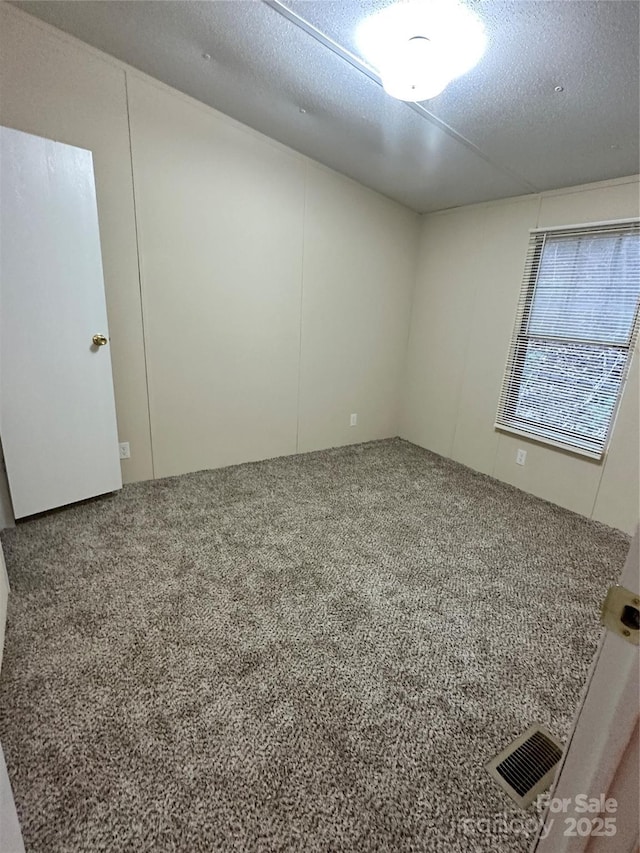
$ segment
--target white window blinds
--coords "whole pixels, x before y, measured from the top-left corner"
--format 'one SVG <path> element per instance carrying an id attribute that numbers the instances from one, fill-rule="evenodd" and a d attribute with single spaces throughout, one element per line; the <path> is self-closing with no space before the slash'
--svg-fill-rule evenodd
<path id="1" fill-rule="evenodd" d="M 523 284 L 497 414 L 496 427 L 524 435 L 601 459 L 606 449 L 617 406 L 623 389 L 638 330 L 638 306 L 640 298 L 640 223 L 635 221 L 532 232 L 526 261 Z"/>

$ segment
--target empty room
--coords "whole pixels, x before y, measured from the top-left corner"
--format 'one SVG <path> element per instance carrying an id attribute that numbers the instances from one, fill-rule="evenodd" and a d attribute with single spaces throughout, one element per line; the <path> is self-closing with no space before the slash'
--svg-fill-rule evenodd
<path id="1" fill-rule="evenodd" d="M 98 0 L 0 2 L 0 853 L 530 853 L 636 853 L 639 845 L 639 652 L 640 4 L 634 0 Z"/>

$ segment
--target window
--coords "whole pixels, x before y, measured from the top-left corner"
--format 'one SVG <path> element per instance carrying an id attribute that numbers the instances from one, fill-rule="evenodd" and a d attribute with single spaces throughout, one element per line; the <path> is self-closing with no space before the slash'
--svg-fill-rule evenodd
<path id="1" fill-rule="evenodd" d="M 496 427 L 572 450 L 597 459 L 604 456 L 638 332 L 638 307 L 640 296 L 640 223 L 635 221 L 532 232 L 526 261 L 523 285 L 497 414 Z"/>

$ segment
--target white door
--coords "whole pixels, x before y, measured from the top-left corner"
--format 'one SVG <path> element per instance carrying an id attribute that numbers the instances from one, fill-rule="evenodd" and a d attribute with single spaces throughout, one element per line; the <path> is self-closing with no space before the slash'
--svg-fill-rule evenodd
<path id="1" fill-rule="evenodd" d="M 92 156 L 92 152 L 6 128 L 0 128 L 0 433 L 15 516 L 19 518 L 121 488 L 121 478 Z"/>
<path id="2" fill-rule="evenodd" d="M 640 842 L 638 803 L 640 795 L 639 693 L 640 687 L 639 653 L 638 638 L 637 620 L 619 623 L 619 629 L 625 632 L 626 638 L 611 630 L 606 631 L 598 648 L 581 702 L 574 720 L 574 727 L 557 776 L 543 826 L 532 848 L 532 853 L 637 853 Z M 620 580 L 620 586 L 632 593 L 631 606 L 638 610 L 640 598 L 640 532 L 636 531 Z"/>

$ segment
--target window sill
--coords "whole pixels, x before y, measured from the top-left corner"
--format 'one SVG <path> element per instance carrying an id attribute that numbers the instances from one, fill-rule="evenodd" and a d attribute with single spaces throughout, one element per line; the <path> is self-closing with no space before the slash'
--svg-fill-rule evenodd
<path id="1" fill-rule="evenodd" d="M 499 423 L 495 423 L 494 426 L 496 430 L 523 437 L 549 447 L 561 450 L 587 458 L 598 463 L 602 463 L 606 454 L 606 450 L 598 451 L 589 450 L 566 443 L 541 433 L 536 433 L 512 426 L 506 425 Z"/>

